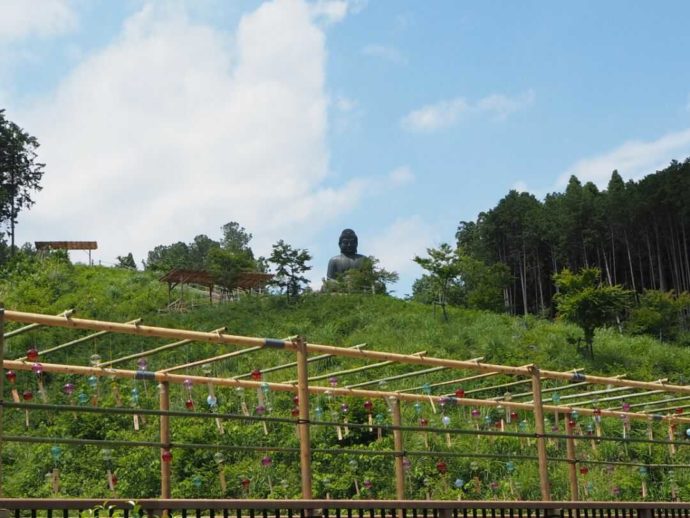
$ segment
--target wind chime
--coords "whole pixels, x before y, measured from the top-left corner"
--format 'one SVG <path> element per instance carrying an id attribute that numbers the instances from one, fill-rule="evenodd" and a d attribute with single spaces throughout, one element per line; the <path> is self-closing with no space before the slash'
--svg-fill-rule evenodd
<path id="1" fill-rule="evenodd" d="M 215 390 L 212 381 L 207 381 L 208 393 L 206 400 L 209 409 L 212 413 L 216 413 L 218 409 L 218 400 L 215 394 Z M 210 364 L 202 364 L 202 371 L 206 377 L 210 377 L 212 372 L 212 368 Z M 222 421 L 219 417 L 215 417 L 215 422 L 218 430 L 220 434 L 224 434 L 224 427 Z"/>
<path id="2" fill-rule="evenodd" d="M 214 454 L 213 458 L 218 467 L 219 475 L 219 479 L 221 490 L 224 497 L 227 491 L 227 485 L 225 473 L 224 464 L 226 459 L 224 454 L 219 451 Z"/>
<path id="3" fill-rule="evenodd" d="M 109 490 L 114 493 L 118 481 L 113 469 L 113 450 L 107 448 L 101 450 L 101 455 L 105 464 L 106 468 L 107 482 Z"/>
<path id="4" fill-rule="evenodd" d="M 267 401 L 266 396 L 271 387 L 266 383 L 262 383 L 256 390 L 257 398 L 257 404 L 255 408 L 255 414 L 258 416 L 264 416 L 267 412 Z M 252 381 L 261 382 L 263 378 L 263 375 L 260 369 L 256 368 L 252 370 L 251 375 Z M 261 420 L 264 435 L 268 435 L 268 428 L 265 420 Z"/>
<path id="5" fill-rule="evenodd" d="M 53 462 L 53 466 L 52 470 L 49 474 L 51 489 L 53 494 L 58 494 L 60 489 L 60 479 L 59 462 L 62 452 L 61 448 L 57 445 L 53 445 L 51 448 L 51 455 Z"/>
<path id="6" fill-rule="evenodd" d="M 16 372 L 12 370 L 8 370 L 5 374 L 7 380 L 10 385 L 11 389 L 11 394 L 12 398 L 15 403 L 20 403 L 20 396 L 18 391 L 16 387 L 16 380 L 17 376 Z"/>
<path id="7" fill-rule="evenodd" d="M 268 486 L 269 490 L 269 494 L 273 494 L 273 487 L 271 474 L 272 462 L 273 462 L 271 456 L 265 455 L 261 460 L 261 466 L 266 470 Z"/>
<path id="8" fill-rule="evenodd" d="M 418 417 L 418 423 L 419 427 L 423 428 L 427 428 L 429 424 L 428 418 L 422 416 L 423 405 L 417 400 L 413 405 L 415 413 Z M 423 438 L 425 446 L 428 450 L 429 446 L 429 442 L 428 431 L 423 431 Z"/>

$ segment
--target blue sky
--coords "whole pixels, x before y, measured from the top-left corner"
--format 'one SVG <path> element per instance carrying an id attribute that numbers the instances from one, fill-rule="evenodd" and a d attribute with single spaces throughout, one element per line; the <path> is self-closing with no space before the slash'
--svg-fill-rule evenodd
<path id="1" fill-rule="evenodd" d="M 638 178 L 690 153 L 690 32 L 686 30 L 690 7 L 686 1 L 638 2 L 483 2 L 388 0 L 158 1 L 0 0 L 0 108 L 41 141 L 41 157 L 47 164 L 43 189 L 34 208 L 21 216 L 17 240 L 98 239 L 96 260 L 108 265 L 130 250 L 139 262 L 152 247 L 205 234 L 218 239 L 221 224 L 236 220 L 254 234 L 254 251 L 265 255 L 279 238 L 313 253 L 313 287 L 318 287 L 329 257 L 336 254 L 340 229 L 354 227 L 360 238 L 360 252 L 377 256 L 385 268 L 401 273 L 395 294 L 409 294 L 412 281 L 422 273 L 410 258 L 444 241 L 452 242 L 457 223 L 492 207 L 513 187 L 541 195 L 562 188 L 570 173 L 604 187 L 614 167 L 626 178 Z"/>

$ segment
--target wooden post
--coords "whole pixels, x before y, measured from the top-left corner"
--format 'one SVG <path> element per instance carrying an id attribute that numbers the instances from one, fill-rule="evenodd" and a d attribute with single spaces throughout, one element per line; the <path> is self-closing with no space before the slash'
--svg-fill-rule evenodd
<path id="1" fill-rule="evenodd" d="M 567 423 L 566 427 L 566 431 L 568 435 L 566 442 L 568 465 L 569 483 L 570 485 L 571 501 L 578 501 L 579 497 L 578 482 L 576 453 L 575 440 L 572 434 L 574 431 Z"/>
<path id="2" fill-rule="evenodd" d="M 535 426 L 536 441 L 537 447 L 539 469 L 541 497 L 543 501 L 551 501 L 549 478 L 548 480 L 548 466 L 544 423 L 544 417 L 541 392 L 541 381 L 539 368 L 535 366 L 529 366 L 532 377 L 532 384 Z"/>
<path id="3" fill-rule="evenodd" d="M 310 438 L 309 405 L 308 369 L 306 340 L 302 337 L 298 337 L 295 342 L 297 346 L 296 350 L 298 383 L 298 400 L 299 416 L 298 425 L 300 441 L 300 462 L 302 485 L 302 499 L 309 500 L 313 498 L 312 490 L 311 453 Z"/>
<path id="4" fill-rule="evenodd" d="M 163 459 L 164 452 L 169 451 L 171 439 L 170 434 L 169 415 L 160 415 L 160 441 L 162 445 L 160 454 L 161 480 L 161 499 L 167 499 L 171 498 L 171 461 L 167 461 Z M 169 411 L 169 382 L 162 382 L 159 384 L 160 406 L 160 411 Z"/>
<path id="5" fill-rule="evenodd" d="M 0 368 L 0 380 L 0 497 L 4 496 L 2 480 L 2 464 L 3 430 L 3 422 L 4 416 L 3 412 L 4 402 L 4 386 L 3 386 L 5 377 L 4 370 L 4 307 L 2 303 L 0 303 Z"/>
<path id="6" fill-rule="evenodd" d="M 394 455 L 396 486 L 396 498 L 399 500 L 405 500 L 405 490 L 403 454 L 404 448 L 402 429 L 394 428 L 393 432 L 395 456 Z M 402 426 L 401 412 L 400 405 L 400 400 L 396 398 L 391 398 L 392 421 L 394 427 L 400 427 Z"/>

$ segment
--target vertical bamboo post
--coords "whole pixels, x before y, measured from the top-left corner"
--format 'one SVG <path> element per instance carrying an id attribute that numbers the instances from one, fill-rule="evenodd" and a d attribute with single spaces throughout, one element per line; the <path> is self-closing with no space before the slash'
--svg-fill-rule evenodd
<path id="1" fill-rule="evenodd" d="M 400 402 L 398 398 L 391 399 L 392 420 L 394 428 L 393 433 L 395 454 L 394 458 L 395 466 L 396 490 L 396 498 L 399 500 L 405 500 L 405 488 L 403 455 L 404 447 L 402 431 L 400 428 L 402 425 Z"/>
<path id="2" fill-rule="evenodd" d="M 541 381 L 539 368 L 535 366 L 530 366 L 529 369 L 532 375 L 532 386 L 534 407 L 535 431 L 538 457 L 541 497 L 543 501 L 551 501 L 549 478 L 548 480 L 548 462 L 547 458 L 543 407 L 541 389 Z"/>
<path id="3" fill-rule="evenodd" d="M 4 496 L 2 480 L 2 460 L 3 438 L 3 423 L 4 415 L 3 411 L 4 405 L 4 358 L 4 307 L 2 303 L 0 303 L 0 368 L 0 393 L 0 497 Z"/>
<path id="4" fill-rule="evenodd" d="M 297 348 L 296 352 L 298 385 L 298 400 L 299 416 L 298 425 L 300 441 L 300 464 L 302 484 L 302 498 L 308 500 L 313 498 L 312 490 L 311 451 L 310 438 L 309 405 L 308 369 L 306 341 L 303 336 L 296 339 Z"/>
<path id="5" fill-rule="evenodd" d="M 573 436 L 573 430 L 568 424 L 566 429 L 568 436 L 566 440 L 566 444 L 568 464 L 568 469 L 571 499 L 573 501 L 579 501 L 578 480 L 575 440 Z"/>
<path id="6" fill-rule="evenodd" d="M 167 499 L 171 498 L 171 486 L 170 482 L 171 476 L 171 461 L 162 459 L 164 452 L 170 448 L 170 435 L 169 416 L 165 414 L 161 414 L 160 419 L 160 441 L 162 445 L 160 454 L 161 480 L 161 499 Z M 169 382 L 161 382 L 159 385 L 159 392 L 160 410 L 166 413 L 169 409 L 170 396 L 169 398 Z"/>

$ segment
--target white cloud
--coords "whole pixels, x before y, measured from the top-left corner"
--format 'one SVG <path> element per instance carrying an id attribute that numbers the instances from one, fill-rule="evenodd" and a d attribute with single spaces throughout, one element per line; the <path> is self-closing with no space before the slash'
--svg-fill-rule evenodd
<path id="1" fill-rule="evenodd" d="M 526 92 L 517 96 L 513 97 L 500 94 L 493 94 L 483 98 L 478 101 L 475 107 L 476 111 L 488 113 L 500 120 L 507 118 L 511 114 L 517 111 L 525 108 L 533 104 L 535 97 L 534 91 L 530 89 Z"/>
<path id="2" fill-rule="evenodd" d="M 665 167 L 674 159 L 682 160 L 690 154 L 690 129 L 667 134 L 653 141 L 629 141 L 614 149 L 597 156 L 582 159 L 576 162 L 560 175 L 557 184 L 557 189 L 566 186 L 571 175 L 575 175 L 583 182 L 591 181 L 601 188 L 605 188 L 613 170 L 617 170 L 625 179 L 638 179 Z"/>
<path id="3" fill-rule="evenodd" d="M 31 36 L 47 37 L 62 34 L 75 28 L 77 23 L 77 17 L 69 0 L 1 0 L 0 5 L 0 41 L 18 40 Z"/>
<path id="4" fill-rule="evenodd" d="M 220 225 L 235 219 L 257 236 L 254 246 L 262 254 L 279 238 L 290 239 L 298 230 L 305 239 L 333 217 L 355 206 L 362 195 L 363 183 L 355 181 L 336 189 L 323 186 L 328 174 L 328 152 L 326 141 L 328 99 L 325 93 L 325 48 L 323 32 L 316 26 L 308 4 L 298 0 L 274 0 L 242 18 L 231 47 L 228 37 L 209 27 L 191 23 L 185 15 L 149 4 L 128 20 L 118 40 L 81 62 L 52 95 L 22 118 L 41 142 L 41 159 L 47 163 L 44 185 L 34 209 L 22 216 L 20 239 L 98 239 L 101 255 L 106 261 L 131 250 L 138 259 L 155 245 L 189 239 L 202 232 L 217 237 Z"/>
<path id="5" fill-rule="evenodd" d="M 356 14 L 365 8 L 367 2 L 364 0 L 318 0 L 310 5 L 311 12 L 313 17 L 328 24 L 337 23 L 343 20 L 349 14 Z"/>
<path id="6" fill-rule="evenodd" d="M 348 12 L 348 2 L 345 0 L 319 0 L 311 5 L 311 10 L 314 17 L 323 19 L 327 23 L 336 23 L 342 21 L 346 16 Z"/>
<path id="7" fill-rule="evenodd" d="M 366 45 L 362 50 L 362 54 L 386 60 L 398 64 L 403 64 L 407 63 L 407 60 L 403 54 L 397 49 L 393 47 L 374 44 Z"/>
<path id="8" fill-rule="evenodd" d="M 354 100 L 344 96 L 340 95 L 335 97 L 334 104 L 335 107 L 338 111 L 348 113 L 346 112 L 351 112 L 358 107 L 358 103 Z"/>
<path id="9" fill-rule="evenodd" d="M 468 111 L 470 107 L 465 98 L 457 98 L 449 101 L 442 101 L 432 105 L 428 105 L 412 111 L 403 118 L 401 123 L 403 128 L 409 131 L 428 132 L 448 127 L 454 125 L 457 121 L 460 115 Z"/>
<path id="10" fill-rule="evenodd" d="M 389 173 L 388 178 L 389 182 L 394 186 L 399 186 L 406 185 L 413 182 L 415 177 L 411 169 L 407 166 L 402 166 L 395 169 Z"/>
<path id="11" fill-rule="evenodd" d="M 372 255 L 379 259 L 382 267 L 398 272 L 401 278 L 400 283 L 410 287 L 412 282 L 411 275 L 421 275 L 422 269 L 412 260 L 415 255 L 424 255 L 427 247 L 433 247 L 438 238 L 436 229 L 424 221 L 417 215 L 398 219 L 381 233 L 367 238 L 366 241 L 371 244 L 369 248 L 365 253 Z"/>
<path id="12" fill-rule="evenodd" d="M 471 114 L 487 115 L 497 120 L 503 120 L 516 111 L 524 109 L 533 104 L 535 97 L 533 90 L 528 91 L 516 96 L 509 96 L 501 94 L 492 94 L 472 103 L 463 97 L 445 100 L 416 109 L 407 114 L 401 121 L 401 126 L 408 131 L 421 132 L 430 132 L 449 127 L 458 123 L 461 117 Z"/>

